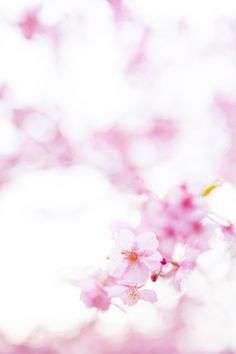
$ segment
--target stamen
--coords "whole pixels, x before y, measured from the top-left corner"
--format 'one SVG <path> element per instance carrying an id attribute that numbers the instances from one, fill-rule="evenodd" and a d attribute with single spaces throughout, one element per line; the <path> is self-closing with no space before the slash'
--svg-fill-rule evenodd
<path id="1" fill-rule="evenodd" d="M 128 256 L 128 260 L 133 263 L 134 261 L 135 263 L 138 259 L 138 254 L 134 251 L 133 251 L 129 253 Z"/>
<path id="2" fill-rule="evenodd" d="M 138 291 L 136 287 L 135 287 L 131 289 L 130 289 L 128 297 L 133 301 L 137 300 L 140 296 Z"/>

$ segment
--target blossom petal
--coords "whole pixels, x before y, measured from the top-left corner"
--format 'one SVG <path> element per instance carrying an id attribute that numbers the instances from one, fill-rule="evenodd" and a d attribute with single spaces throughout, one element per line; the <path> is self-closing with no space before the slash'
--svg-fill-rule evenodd
<path id="1" fill-rule="evenodd" d="M 138 297 L 133 299 L 134 298 L 129 297 L 129 295 L 128 294 L 124 294 L 121 298 L 124 304 L 130 306 L 134 305 L 141 299 L 139 298 Z"/>
<path id="2" fill-rule="evenodd" d="M 180 266 L 176 272 L 173 280 L 173 284 L 176 290 L 180 292 L 181 292 L 181 286 L 182 282 L 186 277 L 193 267 L 194 263 L 190 261 L 183 261 Z"/>
<path id="3" fill-rule="evenodd" d="M 174 288 L 178 291 L 181 292 L 181 284 L 186 275 L 186 273 L 183 269 L 180 268 L 176 271 L 173 281 Z"/>
<path id="4" fill-rule="evenodd" d="M 159 242 L 158 241 L 155 234 L 152 232 L 143 232 L 138 235 L 136 241 L 138 248 L 143 249 L 141 250 L 153 251 L 157 249 L 158 247 Z"/>
<path id="5" fill-rule="evenodd" d="M 155 271 L 159 270 L 161 266 L 161 262 L 163 258 L 161 254 L 157 251 L 155 252 L 149 256 L 145 257 L 142 257 L 142 262 L 148 267 L 150 271 Z"/>
<path id="6" fill-rule="evenodd" d="M 126 290 L 127 292 L 127 287 L 123 285 L 115 285 L 113 286 L 108 289 L 108 293 L 109 297 L 120 297 Z"/>
<path id="7" fill-rule="evenodd" d="M 82 289 L 86 291 L 91 291 L 97 288 L 98 286 L 98 282 L 94 279 L 92 277 L 88 277 L 90 278 L 86 278 L 81 280 L 76 281 L 76 286 L 78 286 Z"/>
<path id="8" fill-rule="evenodd" d="M 157 302 L 157 295 L 155 291 L 147 289 L 145 289 L 140 291 L 141 297 L 142 300 L 147 301 L 153 303 Z"/>
<path id="9" fill-rule="evenodd" d="M 116 248 L 114 248 L 111 252 L 109 257 L 107 271 L 108 269 L 108 273 L 116 278 L 121 278 L 124 273 L 127 267 L 128 267 L 128 263 L 125 260 L 123 255 L 122 255 L 120 250 Z"/>
<path id="10" fill-rule="evenodd" d="M 127 229 L 122 229 L 121 231 L 114 236 L 114 241 L 115 239 L 116 246 L 122 250 L 131 250 L 133 246 L 135 241 L 135 237 L 134 233 Z"/>
<path id="11" fill-rule="evenodd" d="M 148 267 L 144 264 L 140 262 L 136 262 L 136 263 L 128 265 L 128 266 L 123 276 L 123 280 L 129 285 L 131 285 L 144 284 L 148 279 L 149 275 L 149 271 Z"/>

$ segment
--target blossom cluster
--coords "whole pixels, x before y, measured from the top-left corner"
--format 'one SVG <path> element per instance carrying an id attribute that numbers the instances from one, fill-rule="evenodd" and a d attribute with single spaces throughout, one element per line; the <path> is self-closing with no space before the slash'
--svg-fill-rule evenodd
<path id="1" fill-rule="evenodd" d="M 178 129 L 173 119 L 159 117 L 150 117 L 148 123 L 143 126 L 130 129 L 116 125 L 112 126 L 105 130 L 96 132 L 87 138 L 87 142 L 83 144 L 83 153 L 84 161 L 89 164 L 99 169 L 102 173 L 106 175 L 110 182 L 115 186 L 133 192 L 131 193 L 142 194 L 147 190 L 142 175 L 142 170 L 154 165 L 161 157 L 171 151 L 178 134 Z M 143 155 L 145 150 L 145 164 L 140 157 L 140 149 Z M 138 154 L 138 159 L 134 157 Z M 146 158 L 149 154 L 149 159 Z"/>
<path id="2" fill-rule="evenodd" d="M 26 167 L 32 169 L 51 169 L 57 167 L 66 168 L 83 164 L 91 166 L 102 172 L 108 179 L 113 186 L 136 193 L 143 193 L 146 189 L 142 176 L 143 169 L 151 166 L 171 150 L 177 136 L 178 130 L 174 120 L 159 116 L 149 117 L 146 126 L 133 129 L 129 129 L 122 126 L 113 126 L 87 134 L 83 137 L 71 138 L 62 127 L 66 117 L 55 107 L 46 107 L 39 105 L 18 105 L 13 99 L 9 99 L 12 94 L 11 87 L 0 84 L 0 104 L 9 113 L 9 120 L 12 131 L 18 138 L 18 144 L 13 150 L 6 154 L 0 154 L 0 186 L 10 181 Z M 141 164 L 135 157 L 144 146 L 149 146 L 149 166 Z"/>
<path id="3" fill-rule="evenodd" d="M 143 195 L 139 210 L 140 220 L 136 227 L 124 227 L 114 233 L 114 247 L 109 254 L 106 271 L 95 274 L 88 279 L 79 282 L 79 286 L 82 288 L 81 299 L 88 307 L 94 307 L 103 311 L 108 309 L 114 298 L 120 298 L 124 304 L 130 306 L 135 304 L 140 300 L 148 301 L 152 303 L 157 301 L 156 291 L 148 288 L 148 283 L 158 283 L 160 278 L 172 278 L 174 288 L 180 292 L 182 281 L 189 272 L 196 267 L 199 255 L 210 248 L 209 241 L 219 227 L 227 238 L 236 239 L 233 224 L 221 225 L 210 218 L 207 197 L 218 184 L 213 185 L 200 192 L 193 191 L 188 185 L 184 184 L 177 187 L 161 200 L 154 193 L 148 192 Z"/>
<path id="4" fill-rule="evenodd" d="M 61 333 L 49 333 L 42 329 L 37 329 L 26 339 L 20 342 L 16 342 L 7 336 L 1 333 L 0 340 L 0 350 L 2 354 L 72 354 L 76 353 L 91 354 L 122 354 L 126 353 L 133 354 L 154 353 L 177 354 L 184 354 L 178 345 L 178 341 L 181 336 L 181 331 L 186 333 L 186 325 L 183 321 L 179 325 L 175 325 L 180 316 L 179 309 L 175 309 L 174 313 L 177 317 L 171 316 L 172 325 L 159 334 L 155 327 L 155 336 L 133 329 L 125 330 L 124 335 L 116 334 L 116 340 L 99 332 L 99 326 L 102 320 L 97 318 L 84 323 L 80 327 Z M 235 350 L 216 350 L 213 354 L 235 354 Z M 185 308 L 189 305 L 188 299 L 180 305 Z M 213 351 L 207 350 L 197 352 L 203 354 L 209 354 Z M 194 348 L 193 343 L 190 348 Z"/>

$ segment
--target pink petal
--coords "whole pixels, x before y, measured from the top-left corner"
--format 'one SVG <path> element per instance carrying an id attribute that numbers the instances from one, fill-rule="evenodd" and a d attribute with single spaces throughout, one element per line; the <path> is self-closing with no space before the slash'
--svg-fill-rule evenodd
<path id="1" fill-rule="evenodd" d="M 98 308 L 102 311 L 107 311 L 110 306 L 110 300 L 108 298 L 104 298 L 102 302 L 101 302 L 99 307 Z"/>
<path id="2" fill-rule="evenodd" d="M 138 235 L 136 240 L 138 248 L 142 250 L 153 251 L 157 249 L 158 247 L 159 242 L 158 241 L 155 234 L 151 232 L 144 232 Z"/>
<path id="3" fill-rule="evenodd" d="M 128 294 L 122 296 L 122 300 L 125 305 L 131 306 L 136 304 L 140 299 L 140 298 L 133 299 L 128 296 Z"/>
<path id="4" fill-rule="evenodd" d="M 133 297 L 131 296 L 132 290 L 133 292 L 132 288 L 128 288 L 128 290 L 127 290 L 120 296 L 124 304 L 130 306 L 134 305 L 139 301 L 141 297 L 140 296 L 140 291 L 137 291 L 137 296 Z"/>
<path id="5" fill-rule="evenodd" d="M 181 283 L 183 279 L 183 275 L 182 272 L 178 272 L 180 271 L 176 272 L 175 276 L 173 280 L 173 284 L 175 289 L 180 292 L 181 292 Z"/>
<path id="6" fill-rule="evenodd" d="M 108 289 L 108 293 L 110 297 L 120 297 L 126 290 L 127 292 L 127 287 L 122 285 L 115 285 L 113 286 Z"/>
<path id="7" fill-rule="evenodd" d="M 122 277 L 128 266 L 128 264 L 124 257 L 121 253 L 121 250 L 116 248 L 111 251 L 108 262 L 108 266 L 107 269 L 109 274 L 117 278 L 118 278 Z"/>
<path id="8" fill-rule="evenodd" d="M 176 272 L 173 280 L 173 284 L 176 290 L 180 292 L 181 290 L 181 284 L 183 280 L 187 275 L 187 273 L 188 273 L 190 269 L 189 269 L 185 267 L 180 266 L 178 270 Z"/>
<path id="9" fill-rule="evenodd" d="M 78 280 L 76 285 L 80 287 L 82 289 L 86 291 L 92 291 L 98 287 L 98 282 L 94 279 L 91 277 L 85 279 L 79 280 Z"/>
<path id="10" fill-rule="evenodd" d="M 110 305 L 110 300 L 108 296 L 107 292 L 101 289 L 97 289 L 92 292 L 82 292 L 80 298 L 83 303 L 88 307 L 94 307 L 102 311 L 107 311 Z"/>
<path id="11" fill-rule="evenodd" d="M 159 270 L 161 266 L 161 262 L 163 258 L 161 254 L 157 251 L 155 252 L 149 256 L 145 257 L 142 257 L 142 262 L 148 267 L 150 271 L 155 271 Z"/>
<path id="12" fill-rule="evenodd" d="M 155 291 L 147 289 L 145 289 L 140 291 L 141 297 L 142 300 L 147 301 L 153 303 L 157 302 L 157 293 L 156 295 Z"/>
<path id="13" fill-rule="evenodd" d="M 119 233 L 114 236 L 114 239 L 117 246 L 119 248 L 122 250 L 131 250 L 134 244 L 135 240 L 135 236 L 130 230 L 126 229 L 122 229 Z"/>
<path id="14" fill-rule="evenodd" d="M 137 263 L 131 264 L 129 265 L 125 272 L 123 276 L 123 280 L 129 285 L 132 285 L 143 284 L 148 280 L 149 276 L 149 271 L 147 266 L 140 262 L 135 262 Z"/>

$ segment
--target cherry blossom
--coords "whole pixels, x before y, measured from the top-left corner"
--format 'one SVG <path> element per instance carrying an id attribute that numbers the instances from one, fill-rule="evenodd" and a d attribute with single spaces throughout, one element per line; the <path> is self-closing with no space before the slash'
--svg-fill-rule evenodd
<path id="1" fill-rule="evenodd" d="M 109 295 L 113 297 L 118 297 L 122 300 L 124 304 L 130 306 L 134 305 L 140 300 L 142 300 L 153 303 L 157 302 L 157 296 L 155 292 L 155 291 L 148 289 L 142 289 L 141 287 L 122 284 L 118 284 L 113 287 L 111 287 L 109 291 Z"/>
<path id="2" fill-rule="evenodd" d="M 170 259 L 173 255 L 174 250 L 177 243 L 181 243 L 188 246 L 201 249 L 207 249 L 208 238 L 212 231 L 212 226 L 206 224 L 205 219 L 207 216 L 207 204 L 205 199 L 202 195 L 191 193 L 187 185 L 181 185 L 169 193 L 167 197 L 163 199 L 158 198 L 155 194 L 151 193 L 147 194 L 140 212 L 141 220 L 139 227 L 140 230 L 148 230 L 156 233 L 160 241 L 160 251 Z"/>
<path id="3" fill-rule="evenodd" d="M 123 229 L 115 237 L 116 248 L 113 249 L 109 257 L 108 272 L 116 278 L 124 280 L 130 285 L 144 284 L 148 279 L 150 271 L 158 270 L 161 265 L 162 256 L 157 250 L 159 242 L 158 241 L 155 234 L 150 232 L 144 232 L 137 235 L 130 231 Z"/>
<path id="4" fill-rule="evenodd" d="M 152 290 L 144 290 L 143 286 L 147 285 L 149 279 L 154 283 L 166 278 L 171 278 L 175 289 L 180 292 L 183 279 L 197 266 L 197 261 L 200 254 L 209 249 L 209 241 L 218 226 L 209 217 L 207 197 L 218 185 L 213 184 L 202 191 L 192 189 L 186 183 L 173 189 L 165 198 L 161 199 L 150 191 L 144 193 L 140 206 L 140 223 L 135 227 L 131 227 L 126 223 L 121 221 L 116 223 L 116 228 L 113 227 L 115 247 L 111 250 L 108 260 L 107 272 L 113 281 L 100 281 L 103 285 L 103 290 L 110 299 L 120 297 L 125 305 L 133 305 L 141 299 L 152 302 L 156 302 L 156 293 Z M 97 287 L 92 287 L 91 293 L 82 295 L 83 301 L 90 307 L 95 304 L 92 299 L 96 299 Z M 223 228 L 230 236 L 234 235 L 234 226 Z"/>
<path id="5" fill-rule="evenodd" d="M 191 158 L 199 175 L 192 182 L 204 177 L 204 167 L 209 167 L 209 176 L 222 177 L 236 183 L 236 101 L 234 96 L 235 21 L 227 7 L 223 17 L 232 17 L 229 28 L 217 24 L 228 20 L 217 19 L 218 10 L 213 12 L 206 26 L 196 26 L 198 13 L 193 27 L 186 11 L 172 23 L 172 15 L 167 22 L 164 13 L 157 3 L 152 10 L 151 1 L 145 10 L 144 1 L 105 0 L 100 2 L 78 1 L 51 2 L 26 6 L 13 29 L 5 23 L 5 19 L 15 17 L 24 1 L 17 2 L 2 9 L 2 52 L 1 71 L 4 82 L 0 84 L 1 126 L 0 183 L 1 191 L 6 182 L 20 174 L 37 169 L 57 169 L 56 173 L 84 163 L 96 169 L 108 179 L 112 195 L 121 191 L 126 199 L 141 200 L 133 222 L 116 220 L 115 247 L 108 256 L 107 271 L 95 273 L 72 283 L 81 289 L 80 299 L 89 308 L 106 312 L 120 300 L 127 306 L 133 306 L 141 300 L 154 304 L 163 284 L 181 292 L 183 280 L 198 266 L 200 255 L 214 245 L 215 230 L 220 231 L 230 251 L 235 251 L 236 227 L 232 221 L 210 218 L 207 197 L 218 185 L 213 184 L 204 189 L 194 189 L 186 182 L 170 189 L 164 197 L 157 178 L 162 179 L 166 172 L 158 162 L 165 161 L 168 172 L 176 168 L 173 180 L 192 175 L 181 166 Z M 198 332 L 195 338 L 197 349 L 192 348 L 185 338 L 193 336 L 194 328 L 185 331 L 184 324 L 190 324 L 191 316 L 198 326 L 198 313 L 192 316 L 189 303 L 185 312 L 181 306 L 166 316 L 159 316 L 160 327 L 146 334 L 132 329 L 122 339 L 116 331 L 114 343 L 104 333 L 97 312 L 91 313 L 91 323 L 86 323 L 74 332 L 47 336 L 37 330 L 24 341 L 16 341 L 1 328 L 0 352 L 11 354 L 69 354 L 80 352 L 86 354 L 155 353 L 176 354 L 180 352 L 205 353 L 198 346 Z M 218 128 L 225 137 L 222 144 L 211 144 L 215 135 L 211 129 L 211 114 L 208 110 L 208 99 L 215 96 L 214 105 L 223 121 Z M 213 277 L 226 292 L 234 294 L 225 284 L 226 272 L 222 256 L 212 269 Z M 82 227 L 86 228 L 86 221 L 95 220 L 91 233 L 96 239 L 96 243 L 91 242 L 91 247 L 103 247 L 103 238 L 99 239 L 100 226 L 104 223 L 97 212 L 98 228 L 94 217 L 83 216 Z M 47 221 L 39 231 L 54 231 L 54 221 L 50 221 L 50 213 L 40 213 L 40 217 L 46 215 Z M 185 142 L 180 142 L 177 149 L 171 149 L 181 127 L 180 138 L 190 133 Z M 217 305 L 217 318 L 219 301 L 214 301 L 214 286 L 209 293 L 208 307 Z M 5 255 L 4 239 L 9 240 L 2 226 L 3 256 L 13 264 L 14 257 Z M 6 144 L 5 126 L 10 136 L 16 136 L 16 145 Z M 234 333 L 222 334 L 221 346 L 229 340 L 231 347 Z M 50 53 L 44 39 L 61 50 Z M 8 204 L 1 209 L 15 222 Z M 224 155 L 223 161 L 213 170 L 210 159 L 217 166 L 217 157 Z M 206 341 L 207 333 L 199 316 L 200 330 L 205 333 L 202 342 Z M 166 158 L 169 151 L 174 151 L 175 164 Z M 11 268 L 3 267 L 4 279 L 11 275 Z M 60 220 L 66 233 L 71 232 L 66 220 Z M 225 297 L 223 312 L 229 314 L 228 298 Z M 17 245 L 21 245 L 21 232 L 16 231 Z M 224 55 L 232 50 L 233 57 L 224 61 Z M 214 95 L 221 87 L 231 98 L 223 94 Z M 200 121 L 200 116 L 207 120 L 206 131 Z M 221 52 L 216 61 L 212 57 L 212 51 Z M 229 263 L 229 277 L 234 276 L 234 268 Z M 196 131 L 196 139 L 192 140 L 191 123 Z M 8 190 L 2 193 L 2 202 L 8 198 Z M 31 259 L 31 240 L 26 249 Z M 46 108 L 56 105 L 56 114 Z M 27 211 L 32 204 L 25 196 Z M 58 15 L 65 20 L 52 23 Z M 217 29 L 207 33 L 214 22 Z M 227 318 L 225 330 L 229 332 L 230 324 Z M 187 143 L 197 146 L 188 151 Z M 19 213 L 16 224 L 23 224 Z M 183 304 L 186 298 L 184 293 L 179 302 Z M 18 198 L 17 185 L 12 189 Z M 43 236 L 51 245 L 55 241 Z M 170 323 L 166 325 L 164 317 L 169 317 Z M 222 353 L 231 353 L 230 346 Z M 52 265 L 58 258 L 50 257 Z M 204 152 L 208 158 L 202 163 Z M 162 300 L 158 312 L 162 314 Z M 109 128 L 96 129 L 107 124 Z M 95 195 L 95 204 L 101 206 Z M 81 247 L 87 235 L 82 236 Z M 7 328 L 11 326 L 6 315 Z M 100 207 L 107 217 L 106 208 Z M 217 145 L 216 156 L 212 149 Z M 219 71 L 221 65 L 228 69 Z M 204 71 L 204 81 L 199 74 Z M 32 226 L 30 220 L 26 231 Z M 209 308 L 210 315 L 216 313 Z M 74 236 L 67 241 L 74 242 Z M 221 290 L 218 299 L 223 298 Z M 16 313 L 14 303 L 12 314 Z M 209 332 L 215 333 L 215 326 Z M 205 150 L 204 143 L 210 144 Z M 156 184 L 152 191 L 153 180 Z M 178 14 L 183 10 L 181 5 Z"/>
<path id="6" fill-rule="evenodd" d="M 104 284 L 100 281 L 98 276 L 92 276 L 75 283 L 82 289 L 81 296 L 81 300 L 87 307 L 96 308 L 99 310 L 104 311 L 108 310 L 108 309 L 110 305 L 110 299 L 108 295 L 108 293 Z"/>

